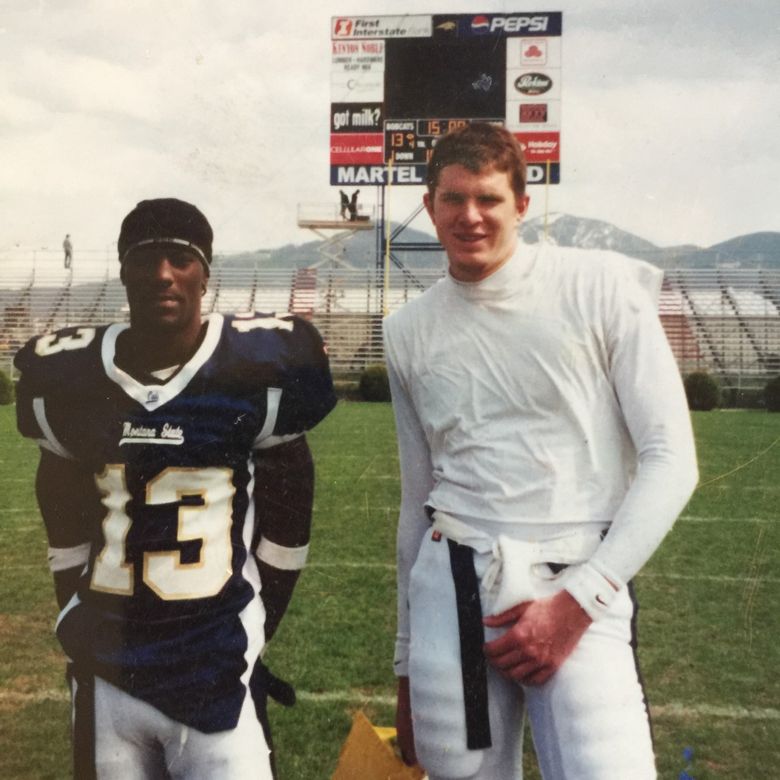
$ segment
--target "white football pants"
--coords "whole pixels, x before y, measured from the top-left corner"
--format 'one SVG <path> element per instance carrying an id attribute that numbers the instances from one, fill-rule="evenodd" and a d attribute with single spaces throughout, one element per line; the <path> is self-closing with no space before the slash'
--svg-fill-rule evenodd
<path id="1" fill-rule="evenodd" d="M 409 669 L 415 742 L 418 758 L 432 780 L 514 780 L 522 777 L 522 734 L 525 711 L 529 714 L 537 757 L 545 780 L 603 780 L 608 777 L 653 780 L 656 776 L 649 720 L 632 644 L 633 601 L 626 587 L 621 590 L 606 616 L 591 624 L 575 650 L 553 677 L 545 685 L 521 687 L 499 675 L 488 663 L 488 706 L 492 746 L 482 750 L 467 750 L 457 609 L 447 538 L 428 532 L 411 573 L 409 596 L 411 624 Z M 565 551 L 556 562 L 562 543 L 557 539 L 552 550 L 539 543 L 529 544 L 525 560 L 513 559 L 510 565 L 531 590 L 516 601 L 548 597 L 563 588 L 567 569 L 556 575 L 545 563 L 575 563 Z M 489 552 L 474 552 L 475 573 L 484 582 L 495 577 L 495 557 Z M 493 614 L 500 577 L 497 587 L 480 588 L 483 615 Z M 499 636 L 504 630 L 485 629 L 485 641 Z M 575 549 L 584 549 L 576 534 L 568 539 Z M 590 557 L 592 550 L 582 556 L 581 561 Z"/>
<path id="2" fill-rule="evenodd" d="M 247 692 L 238 723 L 233 730 L 207 734 L 179 723 L 145 702 L 133 697 L 97 676 L 94 680 L 95 773 L 98 780 L 154 780 L 165 777 L 174 780 L 272 780 L 269 752 L 262 726 L 257 717 L 252 696 Z"/>

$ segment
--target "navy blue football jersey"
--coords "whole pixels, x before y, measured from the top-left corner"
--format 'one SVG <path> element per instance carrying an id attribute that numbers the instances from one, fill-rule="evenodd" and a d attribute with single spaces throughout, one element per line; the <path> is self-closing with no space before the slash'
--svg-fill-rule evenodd
<path id="1" fill-rule="evenodd" d="M 114 364 L 116 342 L 126 323 L 97 328 L 70 328 L 34 339 L 19 351 L 15 363 L 21 373 L 17 402 L 18 430 L 58 456 L 74 460 L 94 476 L 95 495 L 84 497 L 86 512 L 91 553 L 77 594 L 60 616 L 56 633 L 71 659 L 181 722 L 209 733 L 235 727 L 245 693 L 248 669 L 261 649 L 263 614 L 258 569 L 250 547 L 255 529 L 252 452 L 311 429 L 336 405 L 328 363 L 319 334 L 307 321 L 291 316 L 211 314 L 203 341 L 194 356 L 170 380 L 152 385 L 140 383 Z"/>

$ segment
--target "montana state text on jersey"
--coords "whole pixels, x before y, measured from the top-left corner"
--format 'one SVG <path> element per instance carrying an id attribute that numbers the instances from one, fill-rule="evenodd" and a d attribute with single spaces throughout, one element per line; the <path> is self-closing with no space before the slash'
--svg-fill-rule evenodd
<path id="1" fill-rule="evenodd" d="M 86 523 L 90 554 L 76 595 L 61 613 L 56 632 L 70 659 L 178 721 L 208 733 L 234 728 L 247 690 L 241 679 L 262 643 L 263 610 L 257 564 L 252 552 L 257 544 L 253 495 L 253 459 L 246 454 L 287 440 L 315 426 L 336 405 L 328 365 L 319 333 L 308 322 L 292 316 L 209 315 L 206 335 L 193 357 L 167 382 L 143 385 L 113 364 L 117 337 L 129 325 L 115 324 L 99 328 L 69 328 L 33 339 L 17 354 L 19 430 L 62 458 L 73 459 L 94 476 L 94 494 L 83 496 L 83 510 L 76 522 Z"/>

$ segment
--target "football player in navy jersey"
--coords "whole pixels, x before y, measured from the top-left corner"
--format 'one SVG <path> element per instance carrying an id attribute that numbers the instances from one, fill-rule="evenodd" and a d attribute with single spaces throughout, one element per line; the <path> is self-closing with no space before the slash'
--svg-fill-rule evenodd
<path id="1" fill-rule="evenodd" d="M 282 618 L 307 555 L 313 493 L 313 465 L 305 434 L 336 405 L 328 363 L 320 336 L 311 324 L 294 316 L 200 314 L 212 256 L 212 227 L 194 205 L 171 198 L 142 201 L 123 221 L 117 246 L 131 321 L 100 327 L 72 327 L 33 339 L 19 351 L 15 363 L 20 372 L 17 409 L 19 431 L 41 445 L 35 489 L 49 540 L 49 562 L 61 611 L 57 624 L 57 635 L 70 661 L 73 708 L 74 770 L 76 778 L 141 778 L 266 779 L 273 775 L 264 705 L 269 686 L 284 690 L 260 662 L 260 654 Z"/>

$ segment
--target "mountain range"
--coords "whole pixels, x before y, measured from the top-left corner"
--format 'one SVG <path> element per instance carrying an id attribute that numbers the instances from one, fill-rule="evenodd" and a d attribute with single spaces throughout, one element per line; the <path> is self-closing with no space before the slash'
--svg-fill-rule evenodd
<path id="1" fill-rule="evenodd" d="M 690 245 L 662 247 L 604 221 L 558 213 L 548 216 L 545 235 L 545 221 L 542 216 L 526 220 L 519 230 L 523 243 L 534 244 L 543 240 L 559 246 L 614 250 L 625 255 L 642 259 L 664 268 L 780 268 L 780 232 L 758 232 L 736 237 L 709 247 Z M 289 244 L 276 249 L 221 256 L 221 263 L 235 267 L 244 266 L 273 269 L 303 268 L 326 262 L 320 252 L 323 241 L 312 241 L 297 245 Z M 408 268 L 443 268 L 445 261 L 443 250 L 432 235 L 406 226 L 391 244 L 393 257 Z M 335 250 L 340 262 L 355 268 L 371 268 L 376 264 L 377 244 L 375 230 L 358 231 Z"/>

